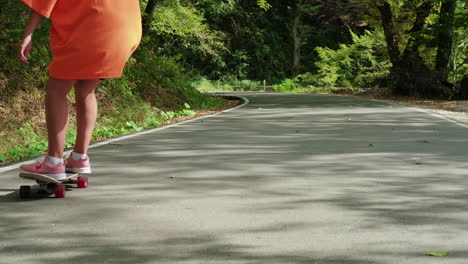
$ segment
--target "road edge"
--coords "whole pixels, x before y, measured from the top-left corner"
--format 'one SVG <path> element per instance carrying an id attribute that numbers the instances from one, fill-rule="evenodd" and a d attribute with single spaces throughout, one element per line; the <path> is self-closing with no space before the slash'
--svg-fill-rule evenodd
<path id="1" fill-rule="evenodd" d="M 375 99 L 350 95 L 328 94 L 334 96 L 346 97 L 351 98 L 357 98 L 362 100 L 366 100 L 383 103 L 387 104 L 391 106 L 397 106 L 406 108 L 410 109 L 414 111 L 421 112 L 429 115 L 435 117 L 439 118 L 454 124 L 468 129 L 468 119 L 464 120 L 460 118 L 451 117 L 450 114 L 457 115 L 462 115 L 462 112 L 455 112 L 422 107 L 411 104 L 404 102 L 390 101 L 379 99 Z"/>

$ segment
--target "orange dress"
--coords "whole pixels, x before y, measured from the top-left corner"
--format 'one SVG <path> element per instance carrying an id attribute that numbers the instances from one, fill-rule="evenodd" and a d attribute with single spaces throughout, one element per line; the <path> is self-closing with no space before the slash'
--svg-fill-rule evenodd
<path id="1" fill-rule="evenodd" d="M 20 0 L 31 8 L 45 17 L 51 17 L 50 43 L 53 60 L 49 66 L 50 76 L 57 79 L 88 79 L 117 78 L 121 76 L 125 64 L 140 42 L 142 32 L 141 15 L 139 0 Z"/>

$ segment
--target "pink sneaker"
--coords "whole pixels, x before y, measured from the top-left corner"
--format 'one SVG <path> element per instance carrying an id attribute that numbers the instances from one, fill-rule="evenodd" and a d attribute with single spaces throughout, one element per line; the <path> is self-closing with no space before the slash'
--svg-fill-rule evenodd
<path id="1" fill-rule="evenodd" d="M 71 152 L 70 154 L 65 160 L 65 169 L 68 173 L 69 172 L 84 174 L 91 174 L 91 169 L 89 157 L 84 158 L 77 160 L 73 160 Z"/>
<path id="2" fill-rule="evenodd" d="M 20 166 L 21 171 L 25 173 L 32 173 L 45 175 L 53 178 L 57 180 L 61 180 L 66 178 L 65 168 L 64 163 L 60 163 L 55 166 L 52 166 L 48 161 L 48 156 L 46 155 L 37 160 L 32 164 L 28 164 Z"/>

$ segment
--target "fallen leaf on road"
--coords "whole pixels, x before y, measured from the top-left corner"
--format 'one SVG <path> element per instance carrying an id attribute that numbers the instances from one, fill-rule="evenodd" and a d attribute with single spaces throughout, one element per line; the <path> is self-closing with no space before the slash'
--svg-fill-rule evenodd
<path id="1" fill-rule="evenodd" d="M 375 147 L 375 144 L 369 144 L 369 147 Z"/>
<path id="2" fill-rule="evenodd" d="M 420 160 L 415 160 L 415 164 L 421 165 L 422 163 L 422 161 Z"/>
<path id="3" fill-rule="evenodd" d="M 415 142 L 422 143 L 426 143 L 428 144 L 432 143 L 426 140 L 422 140 L 424 141 L 417 141 Z"/>
<path id="4" fill-rule="evenodd" d="M 447 251 L 431 251 L 423 253 L 427 256 L 434 256 L 441 257 L 448 256 L 449 254 L 449 252 Z"/>

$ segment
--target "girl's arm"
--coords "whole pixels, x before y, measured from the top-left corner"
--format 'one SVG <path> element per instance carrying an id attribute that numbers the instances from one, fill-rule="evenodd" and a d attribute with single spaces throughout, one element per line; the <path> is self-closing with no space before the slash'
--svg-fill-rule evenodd
<path id="1" fill-rule="evenodd" d="M 31 10 L 31 11 L 28 22 L 25 28 L 23 38 L 21 42 L 20 46 L 18 50 L 18 59 L 20 63 L 24 65 L 28 63 L 28 57 L 32 47 L 32 36 L 42 19 L 42 16 L 38 13 L 33 10 Z"/>

